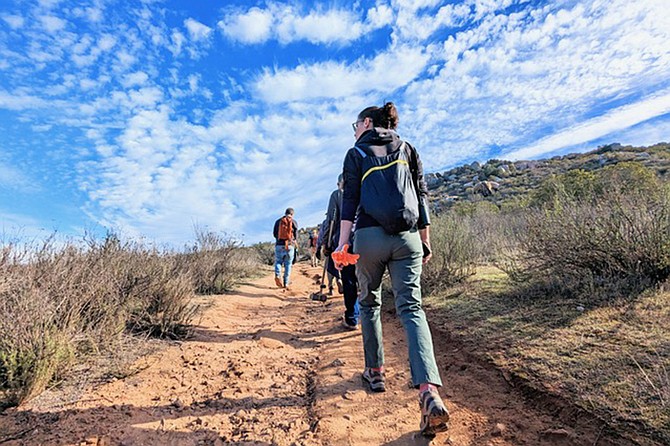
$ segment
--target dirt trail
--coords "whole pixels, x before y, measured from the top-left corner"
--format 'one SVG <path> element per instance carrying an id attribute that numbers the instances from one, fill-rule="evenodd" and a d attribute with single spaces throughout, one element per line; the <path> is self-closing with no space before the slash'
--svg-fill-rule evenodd
<path id="1" fill-rule="evenodd" d="M 109 382 L 88 391 L 76 403 L 53 406 L 33 402 L 0 415 L 0 444 L 109 445 L 417 445 L 429 443 L 416 435 L 419 423 L 417 392 L 410 387 L 406 348 L 403 331 L 392 309 L 385 309 L 384 339 L 387 356 L 388 392 L 376 395 L 365 390 L 360 381 L 363 359 L 360 331 L 347 331 L 338 325 L 343 306 L 341 295 L 324 304 L 307 299 L 310 292 L 318 290 L 313 279 L 319 269 L 298 264 L 293 274 L 292 291 L 276 290 L 271 276 L 243 285 L 235 294 L 205 298 L 214 304 L 206 311 L 193 339 L 173 345 L 149 357 L 149 367 L 126 379 Z M 566 425 L 566 417 L 532 403 L 491 368 L 472 359 L 437 326 L 433 327 L 437 356 L 445 386 L 441 391 L 452 414 L 451 430 L 435 438 L 432 444 L 475 445 L 597 445 L 619 444 L 602 437 L 599 426 L 572 416 L 574 423 Z"/>

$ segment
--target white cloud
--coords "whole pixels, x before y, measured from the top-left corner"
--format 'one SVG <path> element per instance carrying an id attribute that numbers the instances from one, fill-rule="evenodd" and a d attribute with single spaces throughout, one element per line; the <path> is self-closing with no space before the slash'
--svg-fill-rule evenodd
<path id="1" fill-rule="evenodd" d="M 103 17 L 103 12 L 102 8 L 94 7 L 88 7 L 84 9 L 84 15 L 90 22 L 94 23 L 98 23 L 102 21 Z"/>
<path id="2" fill-rule="evenodd" d="M 115 46 L 117 42 L 117 38 L 113 35 L 109 34 L 103 34 L 98 41 L 97 49 L 101 52 L 105 52 L 111 50 Z"/>
<path id="3" fill-rule="evenodd" d="M 529 9 L 508 15 L 490 14 L 477 25 L 460 31 L 440 45 L 430 46 L 431 65 L 427 72 L 435 75 L 417 80 L 408 86 L 403 102 L 410 106 L 403 122 L 403 131 L 421 147 L 428 147 L 425 152 L 426 166 L 433 169 L 453 165 L 469 159 L 490 156 L 491 147 L 529 147 L 551 127 L 559 132 L 608 103 L 627 102 L 641 86 L 663 88 L 670 75 L 670 53 L 665 42 L 670 41 L 670 17 L 659 13 L 660 4 L 655 0 L 634 3 L 617 0 L 597 5 L 580 3 L 568 9 L 547 5 L 539 9 Z M 435 142 L 434 129 L 440 129 L 440 138 Z"/>
<path id="4" fill-rule="evenodd" d="M 137 56 L 125 50 L 122 50 L 116 53 L 117 62 L 116 69 L 122 72 L 126 71 L 132 67 L 137 61 Z"/>
<path id="5" fill-rule="evenodd" d="M 23 172 L 16 168 L 0 162 L 0 189 L 5 188 L 17 192 L 22 192 L 33 193 L 39 190 L 39 187 L 31 181 L 29 177 Z"/>
<path id="6" fill-rule="evenodd" d="M 650 146 L 660 142 L 670 143 L 670 116 L 666 116 L 649 122 L 645 122 L 635 126 L 613 132 L 607 135 L 607 143 L 618 142 L 624 145 Z"/>
<path id="7" fill-rule="evenodd" d="M 53 136 L 53 151 L 75 146 L 79 183 L 89 198 L 86 207 L 93 221 L 172 243 L 192 238 L 191 222 L 246 234 L 253 240 L 270 239 L 271 224 L 287 205 L 295 206 L 301 224 L 317 224 L 353 136 L 349 124 L 363 107 L 392 100 L 400 107 L 400 135 L 416 145 L 428 170 L 485 157 L 497 157 L 518 147 L 540 154 L 602 138 L 660 138 L 669 126 L 654 124 L 665 111 L 666 96 L 651 97 L 649 91 L 668 92 L 670 75 L 670 16 L 663 13 L 666 0 L 636 0 L 533 2 L 505 0 L 465 0 L 461 2 L 380 0 L 370 9 L 333 3 L 304 7 L 270 0 L 259 7 L 231 10 L 217 25 L 220 33 L 180 12 L 167 10 L 169 3 L 144 1 L 126 14 L 116 14 L 109 2 L 89 2 L 105 14 L 54 3 L 49 11 L 31 8 L 22 17 L 36 17 L 36 25 L 3 14 L 17 48 L 0 48 L 0 107 L 40 137 Z M 73 129 L 84 131 L 90 145 L 67 140 Z M 275 43 L 293 46 L 279 56 L 268 51 Z M 227 57 L 241 50 L 247 57 L 241 66 Z M 260 44 L 271 41 L 273 45 L 239 49 L 238 44 Z M 196 64 L 184 59 L 208 55 Z M 39 14 L 58 19 L 44 23 Z"/>
<path id="8" fill-rule="evenodd" d="M 226 36 L 234 40 L 240 41 L 241 43 L 250 44 L 261 43 L 267 40 L 270 36 L 273 20 L 273 16 L 271 12 L 267 10 L 263 10 L 254 6 L 245 13 L 230 16 L 219 22 L 218 25 Z"/>
<path id="9" fill-rule="evenodd" d="M 380 5 L 367 11 L 367 21 L 360 20 L 360 13 L 350 9 L 311 10 L 304 15 L 293 6 L 271 2 L 266 9 L 255 7 L 243 12 L 230 12 L 218 25 L 229 39 L 246 44 L 254 44 L 263 43 L 273 38 L 283 44 L 287 44 L 300 41 L 305 41 L 317 44 L 345 44 L 359 39 L 366 33 L 389 24 L 393 16 L 392 10 L 387 5 Z"/>
<path id="10" fill-rule="evenodd" d="M 44 15 L 39 18 L 42 25 L 48 32 L 53 33 L 61 30 L 65 28 L 67 23 L 66 21 L 58 17 L 50 15 Z"/>
<path id="11" fill-rule="evenodd" d="M 514 160 L 520 159 L 535 158 L 547 153 L 563 148 L 589 142 L 656 117 L 670 113 L 670 91 L 666 91 L 642 101 L 624 106 L 613 110 L 604 115 L 568 128 L 543 139 L 529 146 L 504 154 L 503 158 Z"/>
<path id="12" fill-rule="evenodd" d="M 380 54 L 372 59 L 362 59 L 351 65 L 341 63 L 329 62 L 306 65 L 300 65 L 293 70 L 281 69 L 274 72 L 267 71 L 254 83 L 254 88 L 264 100 L 271 103 L 309 100 L 319 98 L 339 98 L 350 95 L 361 94 L 373 91 L 389 93 L 409 83 L 422 72 L 428 60 L 428 56 L 419 48 L 404 47 Z"/>
<path id="13" fill-rule="evenodd" d="M 367 12 L 367 20 L 370 24 L 373 29 L 378 29 L 388 25 L 392 24 L 394 17 L 394 12 L 392 8 L 387 5 L 382 4 L 378 4 L 376 7 L 370 8 Z"/>
<path id="14" fill-rule="evenodd" d="M 45 9 L 51 9 L 58 5 L 62 1 L 60 0 L 38 0 L 39 6 Z"/>
<path id="15" fill-rule="evenodd" d="M 364 26 L 350 10 L 332 10 L 322 13 L 311 11 L 305 16 L 294 15 L 292 11 L 288 10 L 279 18 L 276 30 L 277 37 L 282 44 L 302 40 L 318 44 L 327 43 L 345 42 L 358 39 L 364 31 Z"/>
<path id="16" fill-rule="evenodd" d="M 79 84 L 80 88 L 84 91 L 88 91 L 93 89 L 97 87 L 98 83 L 94 80 L 92 79 L 87 78 L 79 80 Z"/>
<path id="17" fill-rule="evenodd" d="M 174 31 L 171 36 L 171 45 L 169 48 L 174 56 L 178 56 L 181 52 L 183 46 L 186 41 L 185 36 L 181 33 L 177 31 Z"/>
<path id="18" fill-rule="evenodd" d="M 212 32 L 212 28 L 209 27 L 191 18 L 189 18 L 184 21 L 184 24 L 188 31 L 191 38 L 196 41 L 207 39 Z"/>
<path id="19" fill-rule="evenodd" d="M 126 88 L 145 85 L 149 78 L 146 72 L 140 71 L 135 72 L 126 74 L 122 81 L 121 80 L 122 85 Z"/>
<path id="20" fill-rule="evenodd" d="M 8 14 L 3 14 L 1 17 L 12 29 L 16 30 L 23 27 L 25 21 L 23 17 L 19 15 Z"/>
<path id="21" fill-rule="evenodd" d="M 46 106 L 47 102 L 40 97 L 27 94 L 17 93 L 19 94 L 11 94 L 5 91 L 0 90 L 0 108 L 17 111 L 35 108 L 41 108 Z"/>

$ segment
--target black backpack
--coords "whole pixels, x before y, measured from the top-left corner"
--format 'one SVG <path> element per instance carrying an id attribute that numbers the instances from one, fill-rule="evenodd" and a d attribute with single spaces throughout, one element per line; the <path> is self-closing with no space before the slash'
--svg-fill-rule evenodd
<path id="1" fill-rule="evenodd" d="M 400 149 L 383 156 L 375 156 L 356 146 L 354 147 L 362 157 L 362 174 L 360 200 L 360 209 L 378 222 L 388 234 L 394 234 L 411 229 L 416 225 L 419 215 L 419 204 L 412 171 L 410 164 L 411 160 L 406 143 L 402 142 Z"/>

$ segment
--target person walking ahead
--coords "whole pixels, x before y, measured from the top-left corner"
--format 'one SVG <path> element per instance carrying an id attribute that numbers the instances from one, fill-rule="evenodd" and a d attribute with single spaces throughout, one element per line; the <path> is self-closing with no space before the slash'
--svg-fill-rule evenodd
<path id="1" fill-rule="evenodd" d="M 359 315 L 358 292 L 355 265 L 343 266 L 339 272 L 339 279 L 342 285 L 339 292 L 343 294 L 345 307 L 345 311 L 342 317 L 342 326 L 347 329 L 352 330 L 357 330 Z M 331 238 L 328 242 L 327 247 L 337 246 L 339 238 L 341 215 L 342 193 L 344 180 L 342 174 L 339 174 L 337 184 L 337 189 L 331 193 L 328 206 L 325 224 L 333 227 Z M 326 260 L 329 273 L 337 276 L 338 272 L 330 254 Z M 332 295 L 332 281 L 329 290 L 329 294 Z"/>
<path id="2" fill-rule="evenodd" d="M 390 274 L 397 313 L 405 329 L 408 345 L 412 384 L 418 389 L 421 414 L 420 432 L 427 436 L 446 430 L 449 414 L 436 389 L 442 385 L 434 355 L 432 338 L 422 306 L 420 279 L 423 264 L 430 259 L 429 219 L 427 201 L 427 189 L 423 176 L 422 165 L 416 150 L 397 136 L 398 113 L 394 104 L 389 102 L 382 107 L 369 107 L 360 112 L 353 126 L 356 140 L 355 146 L 346 153 L 343 167 L 344 183 L 340 236 L 337 251 L 341 252 L 350 241 L 350 235 L 355 217 L 356 221 L 353 251 L 360 256 L 356 268 L 360 291 L 359 299 L 365 362 L 362 378 L 372 391 L 385 391 L 384 355 L 380 314 L 382 277 L 387 267 Z"/>
<path id="3" fill-rule="evenodd" d="M 294 212 L 293 208 L 287 208 L 284 216 L 277 220 L 274 225 L 273 234 L 276 240 L 275 249 L 275 282 L 278 287 L 283 288 L 288 288 L 290 281 L 290 274 L 293 261 L 295 254 L 295 244 L 298 228 L 297 223 L 293 218 Z M 281 276 L 281 269 L 282 265 L 284 269 L 283 280 Z"/>
<path id="4" fill-rule="evenodd" d="M 310 263 L 312 267 L 318 266 L 317 251 L 318 237 L 318 233 L 317 229 L 313 229 L 310 233 L 308 242 L 310 254 Z"/>

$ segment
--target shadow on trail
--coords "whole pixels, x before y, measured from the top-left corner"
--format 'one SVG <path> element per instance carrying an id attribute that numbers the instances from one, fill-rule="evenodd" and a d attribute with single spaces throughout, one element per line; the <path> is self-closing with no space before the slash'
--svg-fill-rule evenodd
<path id="1" fill-rule="evenodd" d="M 253 431 L 254 419 L 240 414 L 240 410 L 251 410 L 260 411 L 259 416 L 264 416 L 263 411 L 271 413 L 278 408 L 298 408 L 305 409 L 310 405 L 305 395 L 300 394 L 291 396 L 262 398 L 247 397 L 239 399 L 216 397 L 202 401 L 196 401 L 189 405 L 177 407 L 173 404 L 143 407 L 128 405 L 118 405 L 81 409 L 69 409 L 59 412 L 44 413 L 29 411 L 21 411 L 11 415 L 15 425 L 9 426 L 5 423 L 0 423 L 3 428 L 0 434 L 0 444 L 25 444 L 26 439 L 38 445 L 41 432 L 47 435 L 49 445 L 80 444 L 85 438 L 116 436 L 120 439 L 131 438 L 134 444 L 147 444 L 143 441 L 153 441 L 148 444 L 219 444 L 231 441 L 252 441 L 246 433 L 260 434 Z M 207 416 L 227 414 L 229 423 L 230 431 L 223 434 L 214 426 L 208 427 Z M 47 434 L 49 427 L 58 423 L 67 424 L 71 428 L 69 432 L 59 433 L 58 438 L 52 438 Z M 175 421 L 183 418 L 190 420 L 186 425 L 192 432 L 179 432 L 171 430 L 170 421 Z M 269 445 L 273 443 L 254 440 L 253 445 Z M 286 426 L 278 422 L 276 429 L 286 431 Z M 294 438 L 308 432 L 294 432 Z M 131 444 L 114 442 L 111 444 Z M 152 426 L 137 426 L 155 424 Z"/>
<path id="2" fill-rule="evenodd" d="M 194 328 L 192 338 L 184 342 L 205 342 L 226 344 L 235 341 L 260 341 L 264 338 L 280 342 L 295 349 L 313 349 L 321 346 L 340 342 L 343 340 L 354 337 L 359 337 L 361 333 L 347 330 L 334 323 L 323 331 L 296 332 L 282 331 L 261 328 L 252 331 L 229 334 L 223 333 L 219 331 L 200 327 Z M 314 340 L 322 337 L 329 337 L 322 340 Z"/>
<path id="3" fill-rule="evenodd" d="M 413 446 L 411 445 L 420 446 L 427 446 L 432 444 L 432 439 L 421 436 L 418 431 L 416 432 L 410 432 L 395 440 L 383 444 L 380 446 Z"/>

